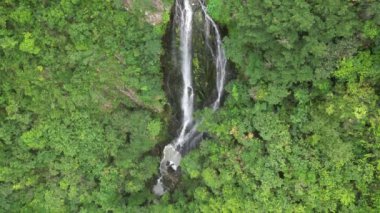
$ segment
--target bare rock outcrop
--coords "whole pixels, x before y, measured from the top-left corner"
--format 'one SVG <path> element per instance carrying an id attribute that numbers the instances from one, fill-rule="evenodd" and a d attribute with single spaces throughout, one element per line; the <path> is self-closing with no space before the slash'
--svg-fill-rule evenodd
<path id="1" fill-rule="evenodd" d="M 152 10 L 148 10 L 144 12 L 145 18 L 145 20 L 149 23 L 153 25 L 157 25 L 162 23 L 163 19 L 163 15 L 166 9 L 164 5 L 162 0 L 151 0 L 150 3 L 153 9 Z M 124 0 L 124 6 L 126 10 L 130 10 L 133 8 L 134 4 L 134 2 L 136 2 L 139 0 Z"/>

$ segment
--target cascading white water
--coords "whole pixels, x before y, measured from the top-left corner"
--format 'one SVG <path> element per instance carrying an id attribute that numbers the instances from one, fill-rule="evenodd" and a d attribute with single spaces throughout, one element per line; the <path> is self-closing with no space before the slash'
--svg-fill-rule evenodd
<path id="1" fill-rule="evenodd" d="M 192 28 L 193 12 L 192 7 L 189 0 L 185 0 L 183 3 L 183 8 L 179 7 L 179 4 L 177 0 L 177 8 L 180 12 L 180 38 L 181 60 L 182 60 L 181 69 L 183 82 L 183 86 L 181 106 L 183 112 L 183 116 L 182 129 L 180 134 L 177 140 L 176 144 L 180 145 L 184 143 L 185 134 L 188 127 L 192 124 L 193 118 L 193 110 L 194 94 L 192 82 L 192 75 L 191 62 L 192 64 L 191 49 Z"/>
<path id="2" fill-rule="evenodd" d="M 154 193 L 158 195 L 163 195 L 166 191 L 163 181 L 164 176 L 169 175 L 168 169 L 176 171 L 180 163 L 182 157 L 181 150 L 184 145 L 193 141 L 201 140 L 203 134 L 196 131 L 199 122 L 193 120 L 194 103 L 194 93 L 192 75 L 192 48 L 193 18 L 194 14 L 193 7 L 194 5 L 190 2 L 195 2 L 195 0 L 176 0 L 175 11 L 175 18 L 178 19 L 180 32 L 181 73 L 183 82 L 181 102 L 182 118 L 182 124 L 179 136 L 171 143 L 164 147 L 163 158 L 160 164 L 160 171 L 161 175 L 153 189 Z M 219 107 L 223 93 L 226 75 L 226 66 L 227 62 L 222 44 L 221 36 L 217 26 L 207 12 L 207 9 L 203 1 L 199 0 L 199 4 L 201 7 L 204 17 L 205 25 L 206 43 L 210 48 L 216 70 L 216 86 L 217 96 L 211 107 L 215 112 Z M 215 50 L 211 47 L 210 42 L 212 31 L 215 36 Z"/>
<path id="3" fill-rule="evenodd" d="M 213 29 L 215 33 L 216 45 L 216 55 L 213 50 L 214 49 L 210 48 L 215 61 L 217 73 L 216 74 L 216 81 L 217 97 L 213 104 L 213 110 L 217 110 L 219 108 L 224 88 L 226 73 L 227 60 L 225 56 L 225 52 L 222 46 L 222 41 L 220 33 L 216 24 L 207 12 L 207 9 L 205 5 L 199 0 L 203 13 L 205 17 L 205 24 L 206 40 L 206 44 L 209 45 L 209 41 L 208 40 L 210 39 L 211 29 Z M 209 28 L 211 24 L 212 28 Z"/>

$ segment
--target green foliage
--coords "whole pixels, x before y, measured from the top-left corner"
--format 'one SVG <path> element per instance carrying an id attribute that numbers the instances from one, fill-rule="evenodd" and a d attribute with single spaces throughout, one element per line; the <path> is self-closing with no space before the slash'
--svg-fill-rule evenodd
<path id="1" fill-rule="evenodd" d="M 314 1 L 240 1 L 209 0 L 209 12 L 228 30 L 228 35 L 225 39 L 227 54 L 234 63 L 239 76 L 227 85 L 228 96 L 222 108 L 216 114 L 207 109 L 199 113 L 203 119 L 199 129 L 208 133 L 209 139 L 203 142 L 198 150 L 194 151 L 183 159 L 183 181 L 171 196 L 171 200 L 179 210 L 196 212 L 379 212 L 379 180 L 380 139 L 379 83 L 378 24 L 379 11 L 372 9 L 380 6 L 378 2 Z"/>
<path id="2" fill-rule="evenodd" d="M 226 85 L 226 99 L 221 109 L 216 112 L 206 108 L 198 113 L 202 120 L 198 130 L 206 133 L 207 139 L 183 159 L 181 166 L 182 178 L 176 188 L 159 199 L 150 192 L 157 175 L 161 148 L 159 142 L 169 142 L 166 126 L 169 119 L 165 110 L 166 99 L 162 87 L 163 77 L 161 71 L 160 57 L 163 52 L 161 40 L 170 16 L 168 8 L 174 1 L 164 0 L 163 22 L 155 26 L 146 22 L 146 12 L 158 12 L 154 1 L 95 1 L 91 3 L 75 0 L 51 1 L 17 1 L 5 0 L 0 3 L 0 172 L 0 212 L 380 212 L 380 112 L 379 108 L 380 68 L 380 4 L 376 1 L 311 1 L 245 0 L 239 1 L 207 0 L 209 12 L 228 34 L 224 39 L 226 52 L 236 71 L 236 78 Z M 202 61 L 197 56 L 193 62 L 194 70 L 199 73 Z"/>
<path id="3" fill-rule="evenodd" d="M 372 56 L 370 52 L 361 52 L 356 57 L 342 60 L 340 68 L 335 74 L 340 80 L 348 81 L 350 83 L 355 83 L 358 78 L 360 83 L 364 83 L 365 81 L 376 82 L 380 79 L 380 72 L 378 69 L 379 62 L 378 61 L 379 55 L 377 54 Z"/>
<path id="4" fill-rule="evenodd" d="M 153 27 L 136 11 L 127 12 L 123 8 L 121 1 L 96 1 L 90 4 L 80 1 L 30 1 L 26 2 L 4 1 L 0 3 L 0 57 L 2 61 L 0 68 L 0 212 L 102 212 L 106 211 L 123 212 L 127 211 L 126 203 L 130 202 L 139 205 L 149 199 L 149 189 L 144 187 L 157 172 L 160 158 L 149 153 L 157 143 L 163 140 L 166 132 L 162 112 L 166 100 L 161 87 L 162 75 L 160 71 L 161 40 L 164 23 Z"/>
<path id="5" fill-rule="evenodd" d="M 364 26 L 363 32 L 366 37 L 372 39 L 374 39 L 379 35 L 380 31 L 379 26 L 378 28 L 374 22 L 366 22 Z"/>
<path id="6" fill-rule="evenodd" d="M 33 54 L 38 54 L 40 52 L 40 48 L 36 47 L 35 44 L 35 39 L 33 38 L 31 33 L 25 33 L 24 35 L 24 39 L 21 43 L 19 48 L 21 51 Z"/>
<path id="7" fill-rule="evenodd" d="M 275 104 L 287 97 L 285 92 L 297 84 L 304 82 L 316 82 L 328 78 L 340 60 L 356 52 L 361 41 L 356 35 L 362 31 L 369 38 L 375 38 L 379 27 L 372 20 L 364 21 L 357 18 L 360 8 L 367 7 L 365 3 L 350 3 L 343 1 L 327 2 L 321 1 L 300 1 L 296 3 L 288 1 L 281 2 L 277 1 L 257 1 L 253 0 L 228 2 L 219 0 L 209 1 L 211 11 L 216 19 L 226 25 L 229 30 L 229 35 L 225 40 L 227 53 L 232 61 L 236 63 L 242 74 L 248 76 L 251 84 L 261 88 L 268 88 L 268 94 L 265 100 L 271 104 Z"/>

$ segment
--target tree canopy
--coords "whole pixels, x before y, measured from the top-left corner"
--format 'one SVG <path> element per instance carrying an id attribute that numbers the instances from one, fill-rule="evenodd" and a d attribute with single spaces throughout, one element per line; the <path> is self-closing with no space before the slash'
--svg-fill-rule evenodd
<path id="1" fill-rule="evenodd" d="M 163 87 L 164 69 L 161 59 L 165 50 L 162 43 L 169 21 L 173 1 L 146 0 L 142 1 L 121 0 L 93 1 L 66 0 L 44 1 L 3 0 L 0 4 L 0 212 L 380 212 L 380 3 L 374 0 L 352 1 L 335 0 L 293 1 L 265 0 L 207 0 L 208 10 L 224 33 L 224 45 L 230 64 L 231 79 L 226 86 L 226 96 L 222 108 L 215 113 L 205 109 L 197 113 L 204 118 L 199 130 L 207 132 L 208 138 L 183 159 L 181 180 L 174 190 L 161 197 L 154 196 L 151 189 L 157 177 L 162 147 L 171 140 L 169 125 L 173 115 Z"/>

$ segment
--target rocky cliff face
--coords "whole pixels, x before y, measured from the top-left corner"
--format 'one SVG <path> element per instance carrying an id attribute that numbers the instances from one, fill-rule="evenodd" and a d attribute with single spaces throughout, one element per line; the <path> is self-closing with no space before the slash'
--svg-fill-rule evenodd
<path id="1" fill-rule="evenodd" d="M 126 10 L 129 10 L 132 6 L 133 0 L 124 0 L 124 6 Z"/>
<path id="2" fill-rule="evenodd" d="M 145 17 L 145 20 L 149 23 L 153 25 L 158 25 L 162 23 L 163 19 L 164 12 L 170 10 L 170 5 L 166 6 L 165 5 L 163 1 L 164 0 L 150 0 L 150 2 L 148 3 L 144 3 L 148 5 L 142 5 L 147 8 L 144 13 Z M 124 7 L 128 10 L 134 9 L 134 6 L 138 4 L 143 4 L 137 0 L 124 0 Z"/>

